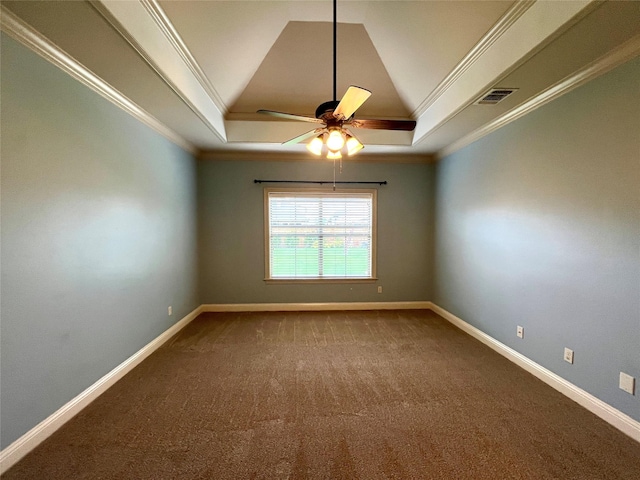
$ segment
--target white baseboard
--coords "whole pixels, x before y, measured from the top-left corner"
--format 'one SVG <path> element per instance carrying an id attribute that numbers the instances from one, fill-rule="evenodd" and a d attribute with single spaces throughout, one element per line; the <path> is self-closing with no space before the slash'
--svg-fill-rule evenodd
<path id="1" fill-rule="evenodd" d="M 126 360 L 81 393 L 23 435 L 0 452 L 0 475 L 7 471 L 13 465 L 77 414 L 110 387 L 123 377 L 201 313 L 203 307 L 198 307 L 191 312 Z"/>
<path id="2" fill-rule="evenodd" d="M 640 443 L 640 422 L 639 422 L 561 377 L 507 346 L 439 306 L 429 302 L 431 310 L 438 314 L 462 330 L 480 341 L 547 384 L 585 408 Z"/>
<path id="3" fill-rule="evenodd" d="M 543 367 L 440 307 L 431 302 L 421 301 L 405 302 L 296 303 L 224 304 L 206 304 L 198 307 L 118 366 L 0 452 L 0 474 L 2 474 L 125 375 L 194 319 L 202 312 L 280 311 L 376 310 L 413 309 L 430 309 L 461 329 L 587 409 L 640 443 L 640 423 L 623 413 Z"/>
<path id="4" fill-rule="evenodd" d="M 89 387 L 12 443 L 0 452 L 0 475 L 2 474 L 52 434 L 140 363 L 169 339 L 203 312 L 277 311 L 318 311 L 341 310 L 410 309 L 428 309 L 431 302 L 419 301 L 413 302 L 362 302 L 340 303 L 274 303 L 252 304 L 216 304 L 202 305 L 195 309 L 152 341 Z"/>
<path id="5" fill-rule="evenodd" d="M 405 302 L 349 302 L 311 303 L 263 303 L 241 304 L 202 304 L 202 312 L 248 312 L 271 311 L 320 311 L 343 310 L 388 310 L 411 309 L 429 309 L 432 302 L 422 301 L 409 301 Z"/>

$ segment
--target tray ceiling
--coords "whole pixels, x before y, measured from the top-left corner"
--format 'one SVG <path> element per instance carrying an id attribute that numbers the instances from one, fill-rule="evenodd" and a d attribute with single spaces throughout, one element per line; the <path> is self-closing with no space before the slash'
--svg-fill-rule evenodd
<path id="1" fill-rule="evenodd" d="M 2 1 L 3 30 L 13 33 L 17 22 L 36 33 L 92 72 L 193 148 L 205 152 L 252 151 L 279 154 L 304 151 L 302 145 L 284 147 L 279 144 L 310 129 L 306 124 L 262 117 L 254 112 L 262 108 L 312 116 L 318 104 L 332 99 L 332 1 L 126 1 Z M 570 78 L 580 79 L 579 73 L 617 51 L 619 63 L 640 53 L 640 2 L 543 1 L 345 1 L 338 1 L 338 99 L 351 83 L 369 89 L 374 93 L 357 113 L 358 118 L 411 118 L 419 122 L 415 132 L 357 131 L 369 154 L 429 156 L 448 149 L 514 111 Z M 519 89 L 500 104 L 487 106 L 472 104 L 492 87 Z"/>

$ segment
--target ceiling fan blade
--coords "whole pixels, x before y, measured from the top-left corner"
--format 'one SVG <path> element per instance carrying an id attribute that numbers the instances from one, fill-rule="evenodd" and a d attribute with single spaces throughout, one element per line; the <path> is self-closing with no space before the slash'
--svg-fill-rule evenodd
<path id="1" fill-rule="evenodd" d="M 350 86 L 333 113 L 334 117 L 339 118 L 346 119 L 350 118 L 359 107 L 371 96 L 371 92 L 365 89 L 355 86 Z"/>
<path id="2" fill-rule="evenodd" d="M 324 129 L 322 128 L 318 128 L 305 133 L 289 140 L 285 142 L 283 142 L 283 145 L 290 145 L 299 143 L 316 136 L 320 134 Z"/>
<path id="3" fill-rule="evenodd" d="M 416 126 L 416 122 L 412 120 L 394 120 L 372 119 L 355 119 L 347 124 L 354 128 L 371 129 L 396 130 L 406 131 L 413 131 Z"/>
<path id="4" fill-rule="evenodd" d="M 273 116 L 290 120 L 302 121 L 314 123 L 325 123 L 321 119 L 299 115 L 292 114 L 262 109 L 257 111 L 257 113 Z"/>

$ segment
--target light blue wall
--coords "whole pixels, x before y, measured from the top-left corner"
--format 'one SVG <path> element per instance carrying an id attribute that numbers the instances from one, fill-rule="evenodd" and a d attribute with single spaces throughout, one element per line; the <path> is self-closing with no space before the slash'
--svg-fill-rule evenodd
<path id="1" fill-rule="evenodd" d="M 436 303 L 507 345 L 634 418 L 640 421 L 640 395 L 632 396 L 617 388 L 620 370 L 640 379 L 640 81 L 640 59 L 636 59 L 543 107 L 439 162 L 437 173 L 436 218 Z M 575 363 L 571 365 L 562 358 L 565 345 L 575 351 Z M 525 339 L 516 338 L 516 325 L 525 327 Z"/>
<path id="2" fill-rule="evenodd" d="M 197 306 L 196 167 L 194 158 L 55 67 L 3 35 L 2 41 L 1 278 L 1 444 L 4 448 L 168 328 Z M 174 316 L 167 316 L 167 306 L 173 305 Z"/>
<path id="3" fill-rule="evenodd" d="M 265 185 L 254 184 L 254 179 L 305 180 L 331 180 L 333 176 L 332 162 L 304 161 L 293 162 L 223 161 L 199 161 L 198 174 L 198 193 L 200 264 L 200 296 L 203 303 L 355 302 L 372 301 L 425 301 L 431 298 L 433 277 L 432 258 L 434 166 L 423 164 L 360 163 L 344 161 L 343 174 L 337 174 L 338 181 L 389 181 L 388 185 L 378 187 L 378 258 L 377 270 L 379 281 L 375 284 L 297 284 L 277 285 L 265 283 L 264 250 L 263 193 Z M 383 285 L 383 294 L 377 294 L 377 285 Z"/>
<path id="4" fill-rule="evenodd" d="M 255 178 L 300 179 L 332 179 L 331 162 L 196 161 L 189 155 L 45 61 L 3 36 L 2 42 L 1 277 L 1 448 L 5 447 L 201 303 L 401 301 L 430 300 L 640 421 L 640 396 L 632 397 L 617 388 L 619 370 L 640 378 L 640 89 L 640 61 L 636 60 L 538 110 L 445 159 L 438 165 L 346 162 L 340 181 L 389 181 L 378 189 L 378 284 L 270 285 L 264 284 L 263 231 L 263 186 L 252 183 Z M 561 361 L 564 345 L 576 350 L 574 366 Z M 515 325 L 525 326 L 525 340 L 515 338 Z M 174 317 L 167 317 L 167 305 L 173 305 Z"/>

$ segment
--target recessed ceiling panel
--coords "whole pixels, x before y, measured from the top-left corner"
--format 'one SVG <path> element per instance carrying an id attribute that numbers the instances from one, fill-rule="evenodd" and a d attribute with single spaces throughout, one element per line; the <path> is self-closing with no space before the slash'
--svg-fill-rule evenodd
<path id="1" fill-rule="evenodd" d="M 230 113 L 251 113 L 261 108 L 301 114 L 313 115 L 317 106 L 324 102 L 333 100 L 333 25 L 329 22 L 301 22 L 293 21 L 288 23 L 237 100 L 230 108 Z M 348 24 L 340 23 L 337 27 L 337 101 L 341 98 L 351 84 L 371 90 L 373 94 L 358 111 L 358 117 L 374 116 L 379 117 L 408 117 L 409 113 L 399 96 L 371 40 L 362 24 Z"/>

